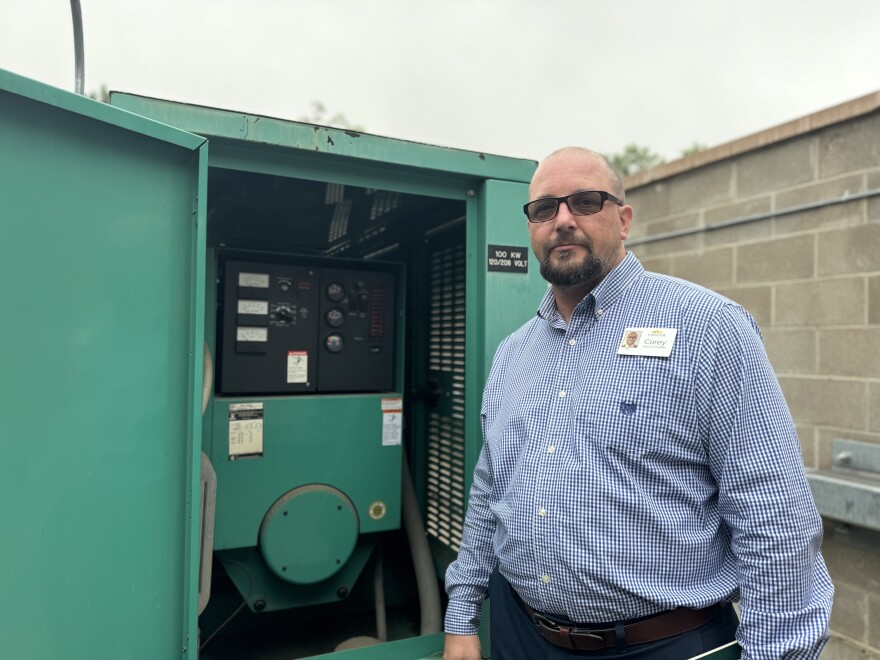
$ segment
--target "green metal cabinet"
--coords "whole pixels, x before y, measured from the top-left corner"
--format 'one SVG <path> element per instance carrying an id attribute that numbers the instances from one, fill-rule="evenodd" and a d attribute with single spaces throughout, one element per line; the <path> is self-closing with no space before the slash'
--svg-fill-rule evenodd
<path id="1" fill-rule="evenodd" d="M 498 341 L 532 315 L 545 286 L 533 256 L 513 273 L 489 268 L 492 246 L 530 251 L 522 207 L 535 163 L 235 112 L 114 93 L 110 107 L 0 70 L 0 174 L 2 178 L 2 362 L 4 445 L 11 450 L 0 470 L 7 541 L 2 546 L 0 637 L 9 657 L 156 658 L 196 657 L 199 632 L 204 638 L 245 597 L 246 611 L 230 624 L 226 657 L 231 657 L 239 632 L 245 649 L 268 641 L 235 628 L 262 625 L 264 609 L 299 607 L 303 616 L 330 607 L 345 620 L 371 608 L 355 591 L 369 593 L 375 548 L 385 545 L 389 602 L 410 598 L 409 574 L 395 553 L 402 535 L 398 484 L 401 446 L 382 446 L 382 400 L 402 398 L 405 443 L 437 577 L 457 552 L 471 476 L 480 446 L 479 408 L 483 384 Z M 207 345 L 220 372 L 222 256 L 228 249 L 263 260 L 346 260 L 347 265 L 388 262 L 398 275 L 394 385 L 388 391 L 232 397 L 215 382 L 202 417 L 202 347 Z M 266 506 L 307 485 L 309 493 L 343 492 L 358 523 L 358 548 L 338 574 L 302 589 L 256 567 Z M 199 631 L 199 457 L 203 449 L 217 471 L 216 553 L 240 593 L 211 594 L 220 615 L 206 611 Z M 229 461 L 230 404 L 264 403 L 265 454 Z M 339 657 L 405 659 L 437 656 L 443 635 L 400 634 L 378 647 L 340 652 Z M 285 525 L 273 540 L 276 556 L 297 530 Z M 329 652 L 315 645 L 290 652 L 290 658 Z"/>
<path id="2" fill-rule="evenodd" d="M 6 455 L 0 463 L 0 517 L 4 528 L 0 551 L 0 645 L 6 658 L 160 658 L 194 656 L 196 582 L 204 257 L 204 184 L 206 140 L 0 70 L 0 224 L 4 240 L 0 241 L 1 302 L 0 347 L 2 442 Z"/>

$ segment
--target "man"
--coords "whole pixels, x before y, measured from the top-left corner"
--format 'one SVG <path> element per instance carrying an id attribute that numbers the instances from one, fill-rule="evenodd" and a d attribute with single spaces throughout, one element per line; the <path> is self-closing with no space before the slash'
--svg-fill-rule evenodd
<path id="1" fill-rule="evenodd" d="M 476 467 L 459 558 L 447 570 L 446 660 L 477 660 L 481 602 L 489 595 L 492 660 L 586 657 L 688 659 L 736 638 L 750 659 L 817 658 L 827 638 L 833 589 L 820 553 L 821 525 L 805 478 L 795 429 L 753 320 L 739 305 L 694 284 L 646 271 L 624 245 L 633 217 L 619 177 L 603 157 L 587 149 L 565 148 L 543 160 L 532 179 L 525 209 L 532 247 L 551 286 L 533 318 L 499 345 L 484 393 L 482 416 L 484 445 Z M 625 348 L 628 333 L 641 333 L 638 347 Z M 729 604 L 740 601 L 741 623 Z"/>
<path id="2" fill-rule="evenodd" d="M 625 336 L 625 342 L 622 347 L 628 349 L 633 349 L 637 347 L 640 333 L 635 331 L 628 331 Z"/>

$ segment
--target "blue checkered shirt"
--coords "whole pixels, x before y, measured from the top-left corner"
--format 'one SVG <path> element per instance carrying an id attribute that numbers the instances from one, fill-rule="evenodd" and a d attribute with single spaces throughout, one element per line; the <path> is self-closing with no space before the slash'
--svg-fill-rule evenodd
<path id="1" fill-rule="evenodd" d="M 742 307 L 704 288 L 672 277 L 646 272 L 632 252 L 578 304 L 568 325 L 558 313 L 550 290 L 535 316 L 499 346 L 484 393 L 482 416 L 484 443 L 474 475 L 459 558 L 447 569 L 446 586 L 450 597 L 445 628 L 449 634 L 476 634 L 490 574 L 496 566 L 526 602 L 536 610 L 583 622 L 612 622 L 645 616 L 681 606 L 699 608 L 723 601 L 741 601 L 741 625 L 737 636 L 747 659 L 817 658 L 827 638 L 833 588 L 820 553 L 822 526 L 805 477 L 795 428 L 755 324 Z M 669 358 L 617 354 L 626 327 L 678 329 Z"/>

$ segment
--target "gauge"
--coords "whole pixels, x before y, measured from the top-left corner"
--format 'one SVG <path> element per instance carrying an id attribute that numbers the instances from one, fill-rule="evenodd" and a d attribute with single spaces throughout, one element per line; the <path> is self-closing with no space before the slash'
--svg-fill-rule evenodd
<path id="1" fill-rule="evenodd" d="M 266 273 L 260 273 L 240 272 L 239 274 L 238 285 L 242 287 L 261 288 L 269 288 L 269 275 Z"/>
<path id="2" fill-rule="evenodd" d="M 244 342 L 266 342 L 268 338 L 268 329 L 264 327 L 260 327 L 238 326 L 236 332 L 236 340 Z"/>
<path id="3" fill-rule="evenodd" d="M 345 288 L 340 282 L 332 282 L 327 286 L 326 293 L 327 297 L 330 301 L 337 302 L 341 301 L 345 296 Z"/>
<path id="4" fill-rule="evenodd" d="M 344 347 L 344 344 L 342 336 L 334 333 L 328 336 L 325 340 L 325 346 L 329 352 L 334 353 L 338 353 L 342 351 Z"/>
<path id="5" fill-rule="evenodd" d="M 332 327 L 339 327 L 343 324 L 344 320 L 344 315 L 342 311 L 338 308 L 332 308 L 327 312 L 326 317 L 327 324 Z"/>
<path id="6" fill-rule="evenodd" d="M 258 300 L 239 299 L 237 310 L 239 314 L 243 314 L 264 315 L 268 314 L 268 301 Z"/>

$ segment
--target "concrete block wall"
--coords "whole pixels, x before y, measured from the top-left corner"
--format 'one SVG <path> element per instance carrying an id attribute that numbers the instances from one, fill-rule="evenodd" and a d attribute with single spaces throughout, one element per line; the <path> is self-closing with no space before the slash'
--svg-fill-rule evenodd
<path id="1" fill-rule="evenodd" d="M 841 437 L 880 444 L 880 97 L 877 93 L 626 179 L 627 200 L 635 210 L 628 246 L 648 269 L 685 278 L 718 291 L 745 306 L 761 326 L 768 355 L 776 371 L 796 423 L 806 468 L 830 469 L 832 439 Z M 828 650 L 844 658 L 843 646 L 862 657 L 880 657 L 880 549 L 874 536 L 827 521 L 824 553 L 837 589 L 832 624 L 835 640 Z"/>

